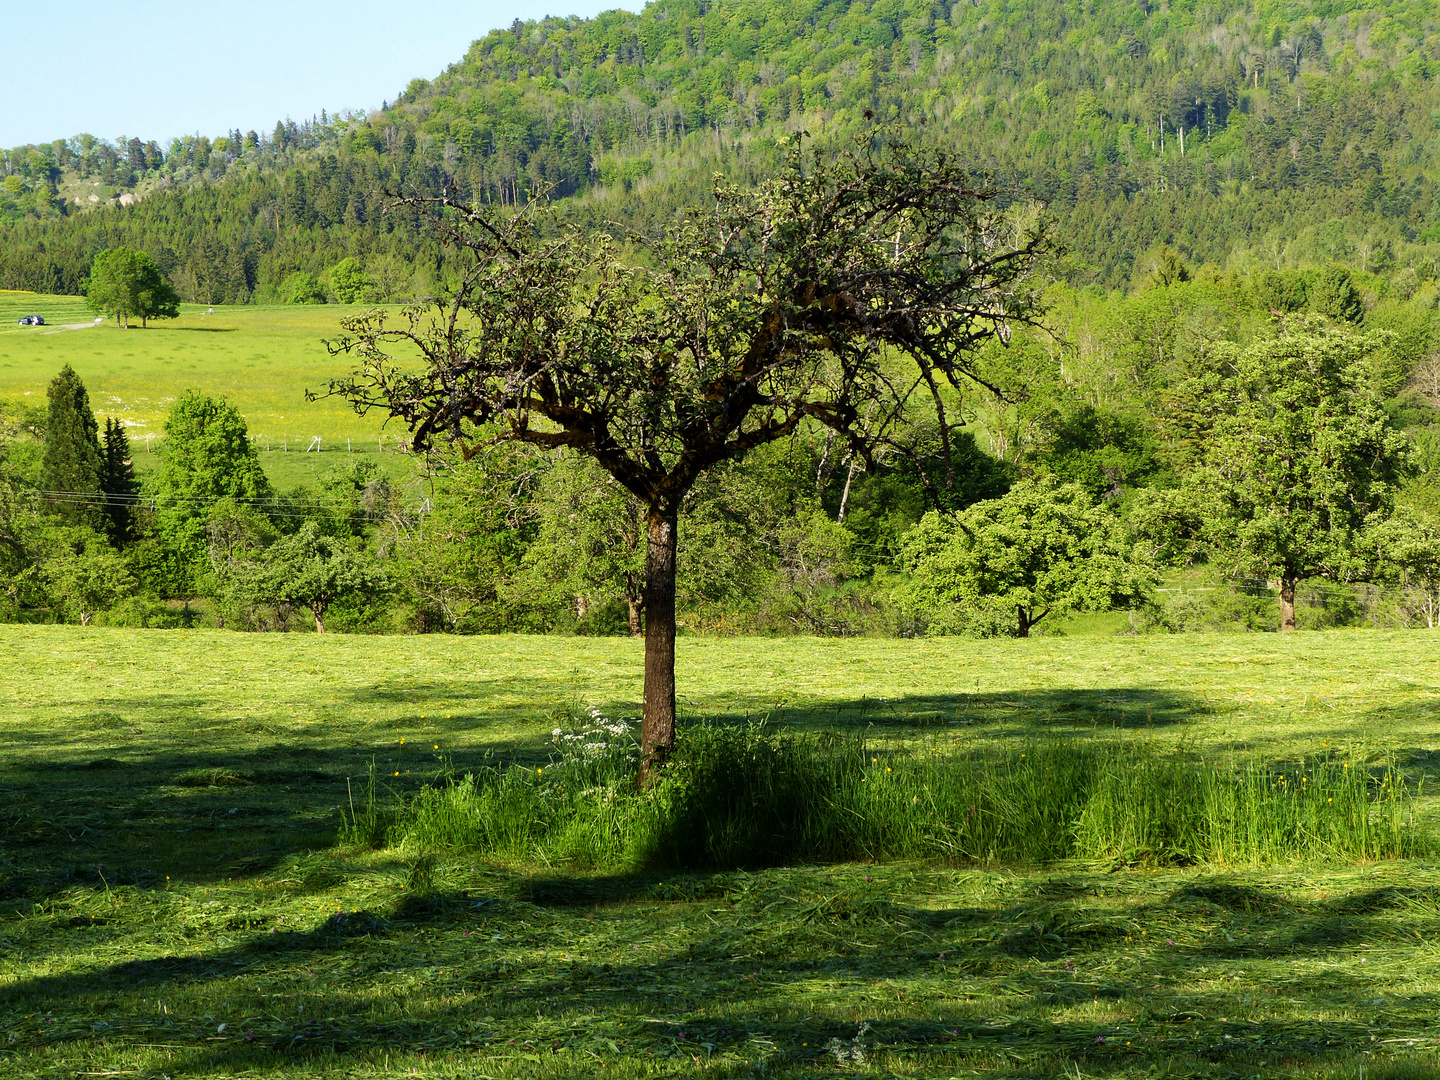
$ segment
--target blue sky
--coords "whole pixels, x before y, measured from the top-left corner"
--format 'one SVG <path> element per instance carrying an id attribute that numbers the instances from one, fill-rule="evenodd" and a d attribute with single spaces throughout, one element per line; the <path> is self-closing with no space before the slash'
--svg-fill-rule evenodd
<path id="1" fill-rule="evenodd" d="M 85 132 L 111 139 L 123 134 L 162 142 L 186 133 L 221 134 L 232 128 L 268 130 L 284 117 L 305 118 L 322 110 L 371 109 L 396 96 L 413 77 L 431 77 L 462 57 L 470 42 L 494 28 L 550 14 L 592 16 L 602 10 L 642 5 L 590 0 L 354 0 L 326 3 L 315 0 L 187 0 L 73 0 L 44 6 L 28 5 L 12 11 L 5 28 L 7 43 L 0 78 L 0 148 L 53 140 Z"/>

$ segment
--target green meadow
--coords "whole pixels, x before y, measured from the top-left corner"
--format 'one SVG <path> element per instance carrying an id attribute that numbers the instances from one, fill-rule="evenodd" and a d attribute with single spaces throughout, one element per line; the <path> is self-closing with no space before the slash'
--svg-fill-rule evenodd
<path id="1" fill-rule="evenodd" d="M 187 389 L 225 395 L 242 410 L 271 479 L 283 487 L 308 479 L 339 453 L 369 453 L 394 448 L 404 434 L 401 428 L 382 429 L 380 416 L 360 417 L 340 399 L 305 400 L 305 391 L 323 392 L 329 379 L 347 373 L 349 362 L 329 356 L 323 341 L 338 336 L 340 318 L 355 309 L 338 306 L 219 306 L 183 305 L 181 317 L 121 331 L 112 321 L 97 326 L 82 297 L 48 296 L 19 292 L 0 292 L 0 399 L 44 406 L 46 384 L 63 365 L 70 364 L 85 382 L 97 417 L 115 416 L 126 422 L 139 469 L 149 469 L 170 403 Z M 44 315 L 46 327 L 19 327 L 16 321 L 27 313 Z M 304 457 L 318 435 L 319 449 Z"/>
<path id="2" fill-rule="evenodd" d="M 395 842 L 358 846 L 347 828 L 375 773 L 383 805 L 401 807 L 428 783 L 466 773 L 552 768 L 551 730 L 593 707 L 614 718 L 638 711 L 642 652 L 626 638 L 255 635 L 10 626 L 0 630 L 0 748 L 5 826 L 0 835 L 0 1074 L 21 1076 L 812 1077 L 1416 1077 L 1439 1076 L 1440 861 L 1433 857 L 1124 865 L 1100 861 L 868 860 L 761 867 L 586 869 L 525 849 L 497 858 Z M 1007 753 L 1048 746 L 1143 748 L 1154 754 L 1261 764 L 1284 775 L 1336 753 L 1360 769 L 1388 769 L 1408 793 L 1407 829 L 1431 834 L 1440 639 L 1422 631 L 1285 635 L 888 641 L 681 638 L 678 665 L 685 726 L 754 723 L 813 739 L 862 739 L 873 755 Z"/>

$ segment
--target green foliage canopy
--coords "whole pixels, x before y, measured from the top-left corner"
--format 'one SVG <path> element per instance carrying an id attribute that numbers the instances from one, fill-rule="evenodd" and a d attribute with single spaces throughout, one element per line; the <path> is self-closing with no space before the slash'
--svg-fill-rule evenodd
<path id="1" fill-rule="evenodd" d="M 171 409 L 165 425 L 159 465 L 145 486 L 152 503 L 157 529 L 171 561 L 171 570 L 176 586 L 189 589 L 206 566 L 206 521 L 216 500 L 226 499 L 251 504 L 272 498 L 273 494 L 240 412 L 228 400 L 191 391 L 179 398 Z"/>
<path id="2" fill-rule="evenodd" d="M 1247 347 L 1217 346 L 1222 371 L 1193 380 L 1183 391 L 1193 404 L 1191 422 L 1203 462 L 1187 474 L 1184 489 L 1168 499 L 1173 506 L 1188 500 L 1198 533 L 1241 572 L 1279 581 L 1283 629 L 1295 629 L 1294 592 L 1299 579 L 1322 575 L 1344 580 L 1362 576 L 1368 570 L 1363 533 L 1368 523 L 1388 517 L 1406 466 L 1407 440 L 1389 425 L 1366 362 L 1382 341 L 1325 325 L 1312 317 L 1287 320 L 1279 333 Z"/>
<path id="3" fill-rule="evenodd" d="M 913 576 L 906 595 L 935 633 L 952 632 L 974 624 L 978 616 L 1023 638 L 1048 614 L 1100 610 L 1143 600 L 1158 579 L 1150 558 L 1128 538 L 1118 516 L 1092 499 L 1079 485 L 1041 481 L 1019 481 L 1004 498 L 978 503 L 953 516 L 932 511 L 904 539 L 900 562 Z"/>
<path id="4" fill-rule="evenodd" d="M 176 318 L 179 313 L 179 295 L 166 279 L 151 256 L 147 252 L 118 247 L 105 250 L 96 255 L 86 285 L 87 301 L 93 309 L 115 318 L 118 325 L 127 326 L 130 317 L 140 317 L 143 328 L 151 318 Z"/>
<path id="5" fill-rule="evenodd" d="M 300 605 L 308 608 L 313 616 L 317 633 L 325 632 L 324 617 L 335 601 L 357 593 L 381 592 L 386 586 L 386 578 L 373 559 L 363 552 L 356 540 L 325 535 L 315 521 L 305 521 L 295 533 L 280 538 L 266 550 L 263 564 L 250 588 L 275 602 Z"/>

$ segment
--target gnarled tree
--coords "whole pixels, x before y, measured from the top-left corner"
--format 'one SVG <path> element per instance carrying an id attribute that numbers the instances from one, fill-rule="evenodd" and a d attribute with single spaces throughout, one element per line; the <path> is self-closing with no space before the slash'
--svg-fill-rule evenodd
<path id="1" fill-rule="evenodd" d="M 411 425 L 417 449 L 444 438 L 471 454 L 502 440 L 574 449 L 593 458 L 644 505 L 646 515 L 645 668 L 642 744 L 647 769 L 674 744 L 675 533 L 682 499 L 705 470 L 815 422 L 832 429 L 865 458 L 888 441 L 916 392 L 932 400 L 947 451 L 955 409 L 946 407 L 946 383 L 958 391 L 984 380 L 973 359 L 981 341 L 1035 319 L 1040 308 L 1035 270 L 1049 247 L 1043 218 L 950 155 L 881 135 L 828 157 L 796 147 L 784 173 L 750 191 L 717 183 L 713 208 L 693 211 L 658 238 L 631 237 L 641 256 L 628 259 L 615 239 L 566 228 L 541 201 L 510 217 L 448 200 L 402 200 L 426 208 L 464 265 L 457 286 L 435 309 L 410 308 L 398 323 L 379 310 L 350 320 L 331 350 L 359 358 L 353 375 L 330 386 L 364 411 L 376 406 Z M 393 357 L 396 350 L 420 352 L 423 364 Z"/>

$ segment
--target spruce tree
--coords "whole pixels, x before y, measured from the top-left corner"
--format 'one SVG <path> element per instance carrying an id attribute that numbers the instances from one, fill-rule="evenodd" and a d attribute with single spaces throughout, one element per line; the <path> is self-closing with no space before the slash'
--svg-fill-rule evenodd
<path id="1" fill-rule="evenodd" d="M 47 392 L 48 406 L 41 473 L 41 487 L 47 493 L 55 514 L 74 524 L 98 524 L 103 472 L 103 461 L 97 425 L 84 384 L 68 363 L 51 382 Z"/>
<path id="2" fill-rule="evenodd" d="M 113 544 L 120 546 L 131 538 L 131 526 L 134 498 L 140 488 L 134 472 L 129 443 L 123 423 L 113 418 L 107 418 L 103 443 L 102 476 L 101 482 L 105 497 L 106 530 Z"/>

